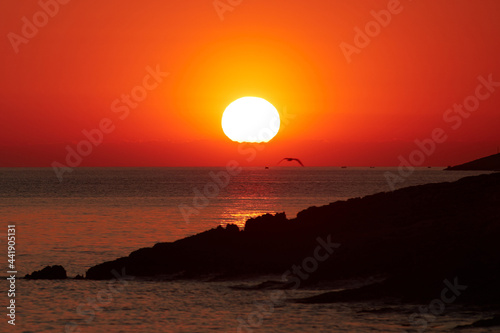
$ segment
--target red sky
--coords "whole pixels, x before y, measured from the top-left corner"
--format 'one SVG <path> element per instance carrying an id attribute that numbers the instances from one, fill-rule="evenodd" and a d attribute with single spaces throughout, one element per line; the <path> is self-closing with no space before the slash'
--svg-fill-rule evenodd
<path id="1" fill-rule="evenodd" d="M 245 165 L 270 165 L 284 157 L 299 157 L 308 165 L 399 165 L 399 156 L 408 157 L 418 147 L 414 140 L 430 140 L 433 129 L 442 128 L 447 138 L 425 157 L 424 165 L 450 165 L 494 153 L 500 145 L 500 86 L 479 87 L 479 76 L 500 83 L 500 1 L 467 1 L 404 0 L 398 1 L 314 1 L 222 0 L 216 3 L 232 10 L 217 13 L 213 0 L 170 1 L 158 0 L 134 1 L 27 1 L 5 0 L 0 3 L 1 65 L 0 95 L 0 166 L 50 166 L 55 161 L 66 164 L 67 148 L 74 149 L 86 138 L 82 131 L 98 128 L 103 119 L 110 119 L 103 141 L 77 164 L 83 166 L 185 166 L 224 165 L 233 158 Z M 229 103 L 242 96 L 255 96 L 265 98 L 288 116 L 277 136 L 254 154 L 225 137 L 220 124 L 222 112 Z M 145 99 L 128 108 L 120 99 L 132 93 L 147 93 Z M 471 103 L 473 112 L 454 113 L 446 110 L 465 101 Z M 157 69 L 164 74 L 147 78 L 148 91 L 141 88 L 148 73 Z M 474 101 L 477 88 L 482 99 L 476 107 Z M 356 39 L 358 28 L 369 33 Z M 52 16 L 40 13 L 43 3 Z M 376 24 L 373 12 L 386 22 Z M 358 48 L 346 57 L 344 50 Z"/>

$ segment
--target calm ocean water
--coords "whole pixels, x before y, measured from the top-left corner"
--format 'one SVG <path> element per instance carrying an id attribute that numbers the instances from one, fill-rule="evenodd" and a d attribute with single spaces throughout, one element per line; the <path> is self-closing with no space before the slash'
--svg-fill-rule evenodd
<path id="1" fill-rule="evenodd" d="M 288 217 L 293 217 L 301 210 L 313 205 L 322 205 L 338 200 L 391 190 L 383 174 L 391 168 L 313 168 L 278 167 L 269 169 L 245 168 L 237 175 L 218 181 L 225 186 L 215 186 L 214 176 L 223 172 L 224 168 L 77 168 L 60 183 L 51 168 L 0 168 L 0 210 L 2 221 L 0 235 L 4 244 L 8 224 L 15 224 L 17 231 L 16 243 L 18 276 L 54 264 L 62 264 L 71 276 L 82 274 L 92 265 L 126 255 L 139 248 L 153 245 L 158 242 L 171 241 L 228 223 L 234 223 L 243 226 L 246 219 L 269 212 L 286 212 Z M 99 291 L 109 289 L 106 281 L 22 281 L 18 282 L 17 302 L 18 306 L 17 328 L 25 332 L 64 332 L 67 323 L 74 323 L 83 332 L 190 332 L 217 331 L 237 332 L 240 318 L 246 318 L 254 312 L 259 301 L 269 299 L 269 292 L 236 291 L 227 287 L 235 282 L 148 282 L 128 281 L 111 299 L 103 300 Z M 395 306 L 391 311 L 386 305 L 368 304 L 303 305 L 291 303 L 277 305 L 252 327 L 253 331 L 300 332 L 400 332 L 408 323 L 408 318 L 416 308 Z M 456 180 L 479 172 L 445 172 L 438 168 L 422 168 L 415 171 L 401 186 Z M 463 313 L 461 309 L 450 308 L 446 316 L 434 322 L 433 330 L 444 330 L 477 317 L 475 312 Z M 317 294 L 315 290 L 295 290 L 286 295 L 291 298 Z M 0 263 L 1 275 L 5 277 L 8 263 L 4 260 Z M 0 322 L 0 333 L 8 326 Z M 208 193 L 214 197 L 202 198 L 202 193 Z M 184 215 L 179 207 L 184 207 Z"/>

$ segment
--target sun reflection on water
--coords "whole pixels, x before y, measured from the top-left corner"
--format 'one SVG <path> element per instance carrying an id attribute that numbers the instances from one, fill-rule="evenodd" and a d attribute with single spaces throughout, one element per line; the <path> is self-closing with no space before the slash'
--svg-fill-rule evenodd
<path id="1" fill-rule="evenodd" d="M 219 224 L 222 226 L 224 226 L 229 223 L 235 224 L 243 231 L 245 224 L 248 219 L 263 215 L 270 212 L 265 210 L 245 211 L 241 212 L 240 210 L 230 208 L 221 214 L 221 220 Z"/>

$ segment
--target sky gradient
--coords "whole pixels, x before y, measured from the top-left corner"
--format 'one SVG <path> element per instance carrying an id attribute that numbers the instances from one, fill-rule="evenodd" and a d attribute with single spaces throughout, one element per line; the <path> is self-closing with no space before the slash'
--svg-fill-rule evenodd
<path id="1" fill-rule="evenodd" d="M 283 157 L 298 157 L 307 165 L 398 166 L 402 157 L 408 159 L 416 149 L 425 153 L 422 165 L 447 166 L 494 153 L 500 145 L 500 52 L 500 1 L 413 1 L 266 1 L 262 0 L 146 1 L 23 1 L 7 0 L 0 3 L 1 23 L 0 137 L 0 166 L 51 166 L 55 161 L 67 166 L 68 151 L 80 152 L 80 162 L 73 160 L 75 166 L 221 166 L 234 159 L 245 165 L 273 165 Z M 282 129 L 271 142 L 255 147 L 232 142 L 222 133 L 221 117 L 226 105 L 243 96 L 261 97 L 272 103 L 282 115 Z M 433 150 L 430 141 L 436 128 L 443 132 Z M 85 140 L 93 145 L 80 144 Z"/>

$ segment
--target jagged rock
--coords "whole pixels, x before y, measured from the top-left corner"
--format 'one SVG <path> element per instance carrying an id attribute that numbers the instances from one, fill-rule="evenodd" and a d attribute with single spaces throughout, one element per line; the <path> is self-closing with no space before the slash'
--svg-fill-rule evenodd
<path id="1" fill-rule="evenodd" d="M 239 232 L 239 227 L 237 225 L 233 224 L 227 224 L 226 226 L 226 230 L 230 231 L 231 232 Z"/>
<path id="2" fill-rule="evenodd" d="M 290 221 L 286 218 L 286 214 L 284 213 L 277 213 L 274 215 L 268 213 L 264 215 L 249 219 L 246 223 L 244 231 L 251 233 L 259 233 L 276 234 L 282 232 L 282 230 L 286 228 Z"/>
<path id="3" fill-rule="evenodd" d="M 55 266 L 47 266 L 41 270 L 32 272 L 31 274 L 27 274 L 24 279 L 51 279 L 49 280 L 56 279 L 66 279 L 67 277 L 66 271 L 62 266 L 58 265 L 53 265 Z"/>

